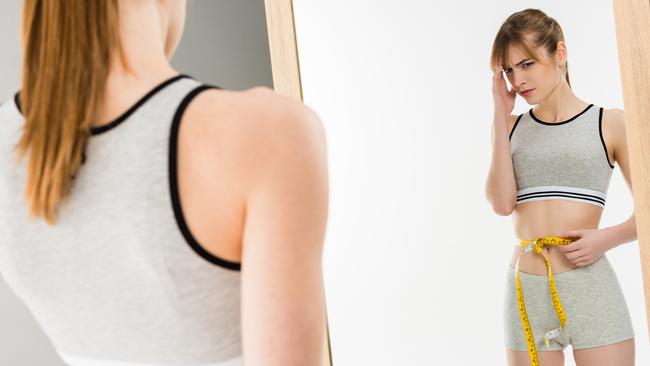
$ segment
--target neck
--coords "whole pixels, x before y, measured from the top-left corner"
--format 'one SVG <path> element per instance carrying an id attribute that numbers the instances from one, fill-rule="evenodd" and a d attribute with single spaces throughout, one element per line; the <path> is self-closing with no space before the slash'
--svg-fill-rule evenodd
<path id="1" fill-rule="evenodd" d="M 109 85 L 116 80 L 124 82 L 146 81 L 147 82 L 156 81 L 168 76 L 176 74 L 170 63 L 165 47 L 166 33 L 168 19 L 154 2 L 140 1 L 125 1 L 120 8 L 120 39 L 123 50 L 125 65 L 122 61 L 118 52 L 114 52 L 108 79 Z"/>
<path id="2" fill-rule="evenodd" d="M 572 117 L 586 107 L 587 103 L 578 98 L 573 92 L 565 79 L 562 79 L 546 99 L 535 105 L 534 112 L 538 117 L 545 121 L 552 122 L 556 122 L 563 121 Z"/>
<path id="3" fill-rule="evenodd" d="M 134 103 L 141 96 L 162 81 L 178 74 L 170 64 L 169 57 L 165 42 L 167 36 L 166 32 L 168 19 L 164 15 L 154 1 L 129 1 L 121 1 L 120 12 L 120 38 L 124 59 L 123 61 L 119 52 L 113 52 L 111 65 L 107 77 L 103 100 L 99 102 L 96 112 L 94 126 L 98 126 L 112 120 Z"/>

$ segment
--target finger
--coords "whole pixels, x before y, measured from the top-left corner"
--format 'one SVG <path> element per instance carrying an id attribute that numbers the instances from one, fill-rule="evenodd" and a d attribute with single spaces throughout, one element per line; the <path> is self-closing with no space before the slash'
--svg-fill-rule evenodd
<path id="1" fill-rule="evenodd" d="M 565 257 L 574 263 L 580 259 L 585 255 L 583 251 L 577 250 L 575 251 L 565 253 Z"/>
<path id="2" fill-rule="evenodd" d="M 579 262 L 575 264 L 578 266 L 583 267 L 588 265 L 591 264 L 591 261 L 582 259 L 583 260 L 577 261 Z"/>
<path id="3" fill-rule="evenodd" d="M 574 242 L 570 244 L 562 245 L 559 246 L 559 247 L 561 251 L 565 253 L 569 253 L 574 252 L 582 248 L 581 242 L 577 241 Z"/>
<path id="4" fill-rule="evenodd" d="M 572 263 L 576 264 L 584 261 L 584 258 L 582 256 L 578 255 L 579 256 L 575 256 L 571 261 Z"/>
<path id="5" fill-rule="evenodd" d="M 566 231 L 560 234 L 559 237 L 568 238 L 574 238 L 581 237 L 581 234 L 579 230 L 568 230 L 570 231 Z"/>
<path id="6" fill-rule="evenodd" d="M 566 258 L 570 261 L 573 262 L 575 262 L 576 257 L 577 259 L 577 254 L 575 253 L 564 253 Z"/>

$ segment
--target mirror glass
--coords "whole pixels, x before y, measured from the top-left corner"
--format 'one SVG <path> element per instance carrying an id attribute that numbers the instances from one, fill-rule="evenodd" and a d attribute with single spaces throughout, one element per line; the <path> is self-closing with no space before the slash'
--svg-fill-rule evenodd
<path id="1" fill-rule="evenodd" d="M 511 13 L 528 8 L 539 8 L 560 22 L 567 40 L 570 80 L 577 97 L 605 108 L 623 108 L 612 2 L 583 2 L 503 1 L 425 2 L 410 0 L 399 3 L 361 1 L 295 2 L 296 27 L 305 102 L 317 111 L 326 125 L 330 158 L 331 202 L 325 253 L 325 278 L 334 365 L 435 365 L 506 364 L 502 318 L 506 273 L 514 246 L 513 218 L 496 215 L 485 197 L 485 183 L 491 159 L 492 73 L 489 64 L 492 43 L 500 26 Z M 607 254 L 621 284 L 635 328 L 638 364 L 650 362 L 637 241 L 620 245 Z M 601 228 L 621 224 L 632 212 L 632 198 L 617 166 L 609 186 L 607 204 L 600 223 Z M 518 96 L 513 113 L 522 114 L 531 107 Z M 566 352 L 567 365 L 572 363 L 571 351 Z"/>

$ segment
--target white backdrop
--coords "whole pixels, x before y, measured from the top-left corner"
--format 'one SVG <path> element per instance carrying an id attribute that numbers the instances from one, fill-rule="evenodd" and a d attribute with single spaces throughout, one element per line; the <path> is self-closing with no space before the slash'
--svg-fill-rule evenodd
<path id="1" fill-rule="evenodd" d="M 512 249 L 514 233 L 511 218 L 494 215 L 484 196 L 484 184 L 489 166 L 492 106 L 489 55 L 494 35 L 508 14 L 529 7 L 540 8 L 560 21 L 568 43 L 570 77 L 577 96 L 604 108 L 623 107 L 612 5 L 610 1 L 477 1 L 450 2 L 343 0 L 320 2 L 296 0 L 294 6 L 305 102 L 319 113 L 327 128 L 331 181 L 331 208 L 326 241 L 325 264 L 326 287 L 335 366 L 370 365 L 433 365 L 506 364 L 501 317 L 506 270 Z M 638 366 L 650 364 L 638 246 L 635 240 L 607 253 L 618 275 L 631 312 L 635 330 Z M 633 202 L 617 165 L 611 184 L 601 227 L 617 224 L 629 217 Z M 530 107 L 519 98 L 514 113 L 524 112 Z M 567 365 L 574 364 L 569 347 L 566 353 Z"/>

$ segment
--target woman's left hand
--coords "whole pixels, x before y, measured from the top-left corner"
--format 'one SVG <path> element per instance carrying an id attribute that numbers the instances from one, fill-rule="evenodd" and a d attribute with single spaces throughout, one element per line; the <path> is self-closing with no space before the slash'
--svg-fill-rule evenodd
<path id="1" fill-rule="evenodd" d="M 565 238 L 578 238 L 573 243 L 566 245 L 559 245 L 560 250 L 564 253 L 568 260 L 577 266 L 584 266 L 592 264 L 602 256 L 611 246 L 606 237 L 600 229 L 578 229 L 564 232 L 557 236 Z"/>

